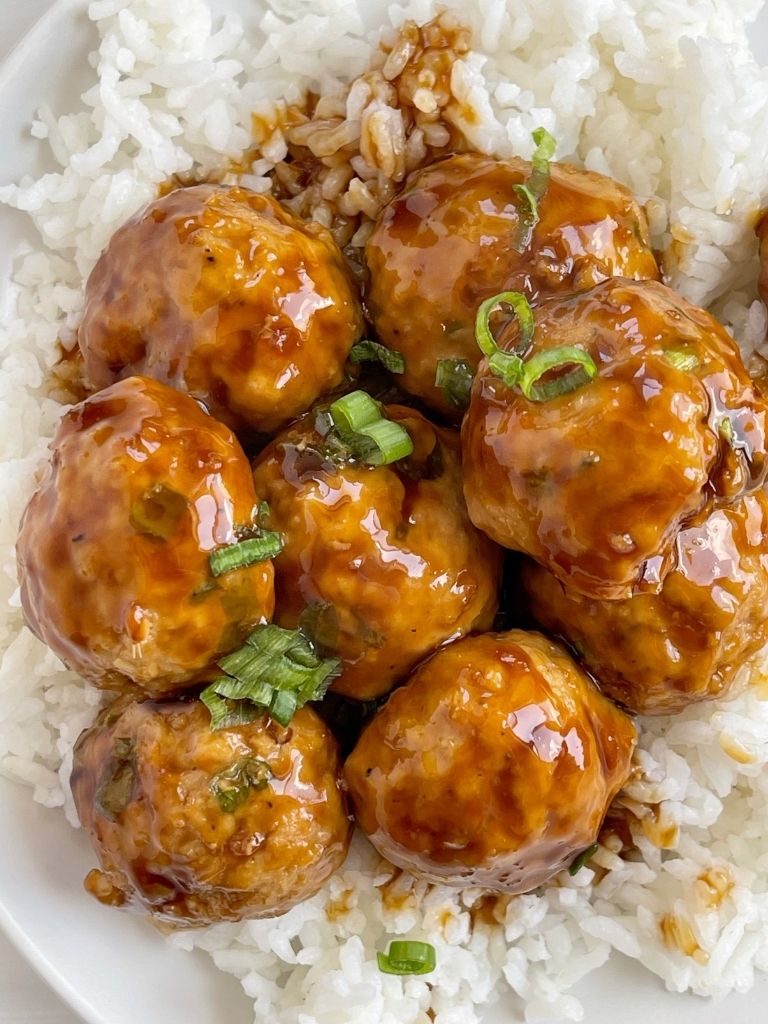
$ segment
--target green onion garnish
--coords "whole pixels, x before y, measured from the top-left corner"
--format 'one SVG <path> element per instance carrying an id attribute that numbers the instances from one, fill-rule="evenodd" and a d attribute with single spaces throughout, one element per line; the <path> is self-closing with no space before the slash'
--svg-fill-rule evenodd
<path id="1" fill-rule="evenodd" d="M 696 369 L 699 365 L 699 359 L 697 355 L 689 350 L 681 347 L 673 347 L 665 350 L 662 354 L 664 359 L 676 369 L 686 372 Z"/>
<path id="2" fill-rule="evenodd" d="M 223 728 L 234 728 L 248 723 L 254 720 L 264 713 L 264 708 L 249 703 L 243 700 L 233 700 L 221 697 L 217 694 L 214 682 L 201 693 L 200 698 L 210 712 L 211 718 L 211 730 L 216 731 Z"/>
<path id="3" fill-rule="evenodd" d="M 234 763 L 214 775 L 211 779 L 209 787 L 216 798 L 222 810 L 226 812 L 234 812 L 248 797 L 251 790 L 257 791 L 266 787 L 273 774 L 268 763 L 258 758 L 248 757 Z"/>
<path id="4" fill-rule="evenodd" d="M 383 973 L 395 975 L 420 975 L 431 973 L 436 968 L 436 952 L 433 946 L 427 943 L 414 941 L 392 941 L 386 953 L 378 953 L 377 957 L 379 970 Z"/>
<path id="5" fill-rule="evenodd" d="M 539 219 L 539 204 L 547 191 L 550 179 L 550 161 L 554 155 L 557 143 L 553 136 L 542 127 L 538 127 L 532 134 L 536 148 L 532 158 L 532 170 L 526 182 L 512 187 L 522 200 L 516 237 L 513 242 L 513 248 L 519 253 L 523 253 L 530 243 L 533 232 Z"/>
<path id="6" fill-rule="evenodd" d="M 209 565 L 213 575 L 218 576 L 230 571 L 248 566 L 274 557 L 282 551 L 284 545 L 282 535 L 271 531 L 264 531 L 260 535 L 246 539 L 216 550 L 209 555 Z"/>
<path id="7" fill-rule="evenodd" d="M 718 425 L 718 433 L 722 440 L 732 448 L 736 447 L 736 441 L 735 434 L 732 422 L 727 418 L 723 418 Z"/>
<path id="8" fill-rule="evenodd" d="M 435 385 L 442 389 L 444 397 L 449 404 L 460 409 L 465 409 L 469 403 L 470 394 L 474 375 L 470 364 L 464 360 L 445 358 L 437 361 L 435 380 Z"/>
<path id="9" fill-rule="evenodd" d="M 166 541 L 175 531 L 181 517 L 188 507 L 188 502 L 183 495 L 164 484 L 156 484 L 144 492 L 131 506 L 129 517 L 130 523 L 137 532 Z"/>
<path id="10" fill-rule="evenodd" d="M 572 346 L 561 346 L 538 353 L 523 364 L 523 370 L 520 380 L 520 387 L 525 397 L 532 401 L 543 402 L 580 388 L 597 374 L 597 366 L 589 354 L 582 349 Z M 559 370 L 572 365 L 573 369 L 566 373 L 561 373 L 549 380 L 541 380 L 553 371 Z"/>
<path id="11" fill-rule="evenodd" d="M 201 698 L 211 713 L 213 729 L 241 723 L 235 720 L 241 710 L 231 705 L 241 702 L 259 708 L 254 715 L 246 709 L 247 720 L 252 720 L 257 714 L 266 712 L 281 725 L 288 725 L 296 710 L 307 702 L 322 699 L 329 685 L 340 672 L 340 659 L 323 659 L 316 652 L 311 642 L 301 630 L 290 630 L 271 624 L 258 627 L 252 632 L 243 646 L 220 660 L 218 665 L 227 674 L 215 680 L 202 692 Z"/>
<path id="12" fill-rule="evenodd" d="M 368 361 L 377 361 L 391 373 L 402 374 L 405 370 L 405 360 L 402 354 L 379 343 L 371 340 L 364 340 L 353 345 L 349 353 L 350 362 L 357 363 Z"/>
<path id="13" fill-rule="evenodd" d="M 518 383 L 522 375 L 522 360 L 519 354 L 525 352 L 532 339 L 535 325 L 532 310 L 525 296 L 518 292 L 502 292 L 487 299 L 478 308 L 475 323 L 475 335 L 477 343 L 483 353 L 488 357 L 490 370 L 502 379 L 506 385 L 512 387 Z M 519 323 L 519 340 L 513 352 L 503 351 L 497 343 L 491 328 L 490 319 L 494 313 L 505 312 L 507 306 Z"/>
<path id="14" fill-rule="evenodd" d="M 400 424 L 386 419 L 382 414 L 380 405 L 363 391 L 355 391 L 333 402 L 329 410 L 332 421 L 341 441 L 352 457 L 370 465 L 377 466 L 390 464 L 411 454 L 413 450 L 413 443 L 406 429 Z"/>
<path id="15" fill-rule="evenodd" d="M 590 846 L 574 859 L 568 869 L 570 875 L 574 876 L 594 855 L 598 851 L 599 847 L 597 843 Z"/>
<path id="16" fill-rule="evenodd" d="M 340 431 L 347 433 L 354 433 L 381 418 L 381 410 L 379 404 L 365 392 L 359 390 L 350 393 L 332 403 L 329 410 L 334 426 Z"/>
<path id="17" fill-rule="evenodd" d="M 119 814 L 124 811 L 131 799 L 136 778 L 135 749 L 132 739 L 122 737 L 115 739 L 109 759 L 100 777 L 95 796 L 95 803 L 98 811 L 109 820 L 115 822 Z"/>

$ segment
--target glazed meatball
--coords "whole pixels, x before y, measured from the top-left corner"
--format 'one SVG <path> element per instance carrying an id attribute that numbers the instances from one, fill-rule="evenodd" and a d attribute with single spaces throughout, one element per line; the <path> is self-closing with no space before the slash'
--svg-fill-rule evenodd
<path id="1" fill-rule="evenodd" d="M 432 165 L 412 175 L 403 191 L 385 208 L 366 247 L 366 258 L 370 273 L 368 309 L 381 342 L 404 354 L 406 365 L 402 386 L 444 413 L 452 410 L 434 383 L 437 360 L 444 358 L 464 359 L 474 370 L 480 359 L 474 336 L 475 313 L 481 301 L 504 290 L 524 291 L 533 303 L 549 294 L 584 289 L 613 276 L 658 279 L 658 269 L 650 247 L 646 218 L 630 192 L 609 178 L 561 164 L 552 164 L 548 191 L 540 203 L 540 218 L 531 240 L 522 253 L 515 251 L 521 200 L 514 187 L 527 179 L 532 166 L 523 160 L 500 161 L 472 154 L 462 154 Z"/>
<path id="2" fill-rule="evenodd" d="M 431 881 L 456 886 L 474 885 L 510 893 L 526 892 L 545 882 L 594 841 L 610 802 L 628 776 L 636 735 L 632 721 L 599 692 L 560 646 L 535 633 L 515 631 L 468 638 L 447 647 L 422 666 L 407 685 L 395 692 L 366 728 L 344 769 L 357 819 L 376 849 L 390 861 Z"/>
<path id="3" fill-rule="evenodd" d="M 237 542 L 241 529 L 251 529 L 257 501 L 249 464 L 232 432 L 203 411 L 194 400 L 150 379 L 135 377 L 116 384 L 70 409 L 62 420 L 51 445 L 51 458 L 44 480 L 25 510 L 16 547 L 22 603 L 27 624 L 67 665 L 97 685 L 115 689 L 133 689 L 150 696 L 164 695 L 205 676 L 218 657 L 236 647 L 255 626 L 271 618 L 274 604 L 273 565 L 267 560 L 213 577 L 209 562 L 211 552 Z"/>
<path id="4" fill-rule="evenodd" d="M 269 432 L 306 410 L 320 394 L 341 383 L 345 360 L 362 327 L 360 308 L 340 253 L 329 233 L 317 224 L 301 222 L 271 198 L 240 188 L 201 185 L 174 191 L 152 203 L 116 232 L 89 277 L 79 339 L 87 374 L 96 389 L 136 372 L 160 380 L 201 399 L 215 416 L 234 427 Z"/>
<path id="5" fill-rule="evenodd" d="M 462 495 L 458 437 L 453 431 L 437 428 L 414 410 L 389 405 L 386 414 L 406 427 L 415 445 L 411 457 L 387 466 L 374 467 L 333 458 L 312 414 L 281 434 L 261 455 L 254 468 L 255 487 L 270 505 L 269 527 L 282 533 L 285 546 L 276 560 L 276 623 L 292 628 L 303 622 L 323 649 L 342 658 L 343 668 L 332 689 L 357 699 L 369 699 L 385 693 L 438 645 L 474 630 L 489 629 L 496 611 L 502 552 L 470 524 Z"/>
<path id="6" fill-rule="evenodd" d="M 694 702 L 720 696 L 731 684 L 739 668 L 768 641 L 768 499 L 762 491 L 729 507 L 710 511 L 682 530 L 676 539 L 676 563 L 658 595 L 643 594 L 624 601 L 610 602 L 592 600 L 566 590 L 553 575 L 531 562 L 522 575 L 535 619 L 546 629 L 569 639 L 606 694 L 638 714 L 653 715 L 678 713 Z"/>
<path id="7" fill-rule="evenodd" d="M 351 835 L 337 748 L 329 730 L 310 708 L 299 710 L 286 730 L 264 715 L 247 724 L 211 731 L 209 713 L 200 701 L 135 703 L 122 698 L 77 740 L 71 786 L 80 819 L 98 855 L 101 867 L 88 873 L 85 888 L 104 904 L 149 912 L 156 920 L 178 926 L 199 926 L 226 920 L 279 915 L 315 893 L 344 860 Z"/>
<path id="8" fill-rule="evenodd" d="M 635 591 L 658 592 L 672 561 L 674 538 L 683 523 L 703 509 L 710 496 L 731 500 L 760 486 L 766 474 L 766 403 L 757 396 L 730 336 L 710 316 L 656 282 L 637 283 L 614 278 L 578 295 L 547 300 L 536 311 L 531 357 L 565 345 L 582 350 L 593 359 L 597 375 L 581 387 L 536 402 L 489 371 L 487 359 L 480 366 L 462 431 L 466 496 L 471 520 L 499 543 L 532 556 L 576 592 L 609 600 L 627 598 Z"/>

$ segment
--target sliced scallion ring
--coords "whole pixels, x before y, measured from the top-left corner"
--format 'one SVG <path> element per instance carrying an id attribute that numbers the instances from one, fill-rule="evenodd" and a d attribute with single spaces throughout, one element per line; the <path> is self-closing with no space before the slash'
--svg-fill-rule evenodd
<path id="1" fill-rule="evenodd" d="M 377 953 L 378 969 L 383 973 L 395 975 L 420 975 L 431 973 L 436 968 L 436 951 L 430 943 L 412 941 L 392 941 L 386 953 Z"/>
<path id="2" fill-rule="evenodd" d="M 527 299 L 522 293 L 509 291 L 497 294 L 484 301 L 478 308 L 475 323 L 475 335 L 477 343 L 481 350 L 488 358 L 491 371 L 511 387 L 519 383 L 521 378 L 523 365 L 521 355 L 529 346 L 534 333 L 535 323 L 533 313 Z M 490 323 L 491 316 L 498 311 L 503 312 L 505 305 L 509 307 L 519 324 L 519 340 L 514 351 L 509 352 L 500 348 L 493 334 Z"/>
<path id="3" fill-rule="evenodd" d="M 406 457 L 413 452 L 413 442 L 406 429 L 400 424 L 387 419 L 382 413 L 381 407 L 364 391 L 355 391 L 333 402 L 329 411 L 340 440 L 351 456 L 371 466 L 387 465 Z"/>
<path id="4" fill-rule="evenodd" d="M 574 346 L 562 346 L 537 353 L 524 363 L 519 383 L 521 391 L 531 401 L 544 402 L 580 388 L 597 374 L 597 367 L 591 356 L 582 349 Z M 562 372 L 548 380 L 543 380 L 548 374 L 565 367 L 573 367 L 566 372 Z"/>
<path id="5" fill-rule="evenodd" d="M 523 253 L 530 243 L 535 227 L 539 220 L 539 205 L 548 190 L 550 179 L 550 162 L 556 150 L 556 141 L 546 129 L 539 127 L 533 131 L 532 136 L 536 148 L 532 158 L 532 170 L 526 182 L 513 186 L 514 191 L 520 196 L 519 219 L 517 232 L 512 244 L 516 252 Z"/>
<path id="6" fill-rule="evenodd" d="M 336 428 L 343 432 L 354 433 L 381 418 L 381 412 L 379 404 L 364 391 L 357 390 L 338 399 L 331 404 L 329 409 L 331 417 Z"/>

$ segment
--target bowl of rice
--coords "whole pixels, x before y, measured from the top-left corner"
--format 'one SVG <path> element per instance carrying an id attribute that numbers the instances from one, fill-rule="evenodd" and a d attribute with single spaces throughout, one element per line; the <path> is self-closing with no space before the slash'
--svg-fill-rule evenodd
<path id="1" fill-rule="evenodd" d="M 0 266 L 1 439 L 0 512 L 0 925 L 74 1009 L 92 1023 L 248 1021 L 288 1024 L 497 1024 L 501 1021 L 639 1021 L 650 1014 L 683 1022 L 749 1021 L 768 986 L 768 651 L 741 668 L 743 685 L 719 701 L 689 708 L 680 715 L 643 720 L 633 775 L 618 799 L 631 826 L 635 855 L 628 859 L 606 838 L 585 867 L 527 895 L 489 901 L 482 890 L 435 886 L 390 868 L 359 835 L 342 869 L 313 897 L 279 918 L 223 924 L 162 938 L 142 921 L 111 914 L 89 900 L 81 885 L 90 857 L 69 792 L 73 745 L 98 712 L 103 696 L 66 668 L 22 623 L 14 551 L 19 518 L 41 475 L 51 437 L 68 399 L 67 358 L 76 346 L 85 280 L 114 231 L 167 184 L 214 180 L 278 195 L 297 215 L 328 227 L 348 253 L 361 252 L 379 213 L 411 170 L 450 152 L 458 136 L 468 149 L 498 157 L 532 157 L 531 131 L 542 125 L 558 140 L 557 158 L 612 177 L 630 188 L 644 206 L 667 284 L 717 317 L 738 341 L 747 367 L 759 374 L 768 351 L 768 313 L 757 295 L 756 217 L 768 204 L 768 8 L 753 0 L 624 0 L 620 3 L 514 0 L 474 0 L 453 9 L 421 0 L 386 5 L 370 0 L 61 0 L 27 13 L 40 18 L 0 65 L 0 121 L 6 142 L 0 157 L 0 211 L 5 239 Z M 401 978 L 380 973 L 375 955 L 392 939 L 428 940 L 438 955 L 433 974 Z M 418 31 L 437 33 L 447 54 L 444 76 L 413 64 Z M 297 150 L 316 162 L 310 177 L 295 174 Z"/>

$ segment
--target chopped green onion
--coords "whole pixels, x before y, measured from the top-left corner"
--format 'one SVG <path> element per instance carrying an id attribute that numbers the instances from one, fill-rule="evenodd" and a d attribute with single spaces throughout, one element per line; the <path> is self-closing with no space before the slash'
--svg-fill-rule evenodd
<path id="1" fill-rule="evenodd" d="M 248 798 L 251 790 L 257 791 L 266 788 L 273 774 L 268 763 L 260 759 L 249 757 L 236 762 L 212 776 L 209 787 L 223 811 L 230 813 L 237 809 Z"/>
<path id="2" fill-rule="evenodd" d="M 350 361 L 354 363 L 369 361 L 377 361 L 391 373 L 402 374 L 405 370 L 405 360 L 402 354 L 379 343 L 371 340 L 364 340 L 352 346 L 349 355 Z"/>
<path id="3" fill-rule="evenodd" d="M 433 946 L 428 943 L 412 941 L 392 941 L 386 953 L 377 953 L 378 969 L 383 973 L 395 975 L 420 975 L 431 973 L 436 968 L 436 952 Z"/>
<path id="4" fill-rule="evenodd" d="M 689 350 L 681 347 L 674 347 L 665 350 L 662 354 L 664 359 L 675 368 L 684 372 L 688 372 L 697 368 L 700 362 L 698 356 Z"/>
<path id="5" fill-rule="evenodd" d="M 215 731 L 225 728 L 234 728 L 249 723 L 263 714 L 265 709 L 243 700 L 236 700 L 220 697 L 215 690 L 216 682 L 203 690 L 199 697 L 211 714 L 211 729 Z"/>
<path id="6" fill-rule="evenodd" d="M 563 346 L 539 352 L 525 363 L 520 381 L 520 387 L 524 395 L 531 401 L 543 402 L 577 389 L 593 378 L 597 373 L 597 366 L 589 354 L 582 349 L 572 346 Z M 550 380 L 541 381 L 548 373 L 569 366 L 574 367 L 570 372 L 557 375 Z"/>
<path id="7" fill-rule="evenodd" d="M 244 702 L 259 709 L 248 720 L 265 711 L 281 725 L 288 725 L 296 710 L 307 702 L 322 699 L 329 685 L 339 673 L 341 665 L 340 659 L 323 659 L 318 655 L 310 641 L 301 630 L 290 630 L 271 624 L 258 627 L 251 633 L 244 646 L 219 660 L 219 667 L 227 674 L 215 680 L 201 693 L 201 698 L 210 710 L 213 729 L 229 726 L 239 711 L 230 705 Z"/>
<path id="8" fill-rule="evenodd" d="M 381 410 L 379 404 L 364 391 L 356 390 L 331 403 L 329 411 L 335 427 L 342 432 L 353 433 L 381 418 Z"/>
<path id="9" fill-rule="evenodd" d="M 136 777 L 135 752 L 133 740 L 121 737 L 115 740 L 110 757 L 100 778 L 95 797 L 96 806 L 99 812 L 110 821 L 115 822 L 119 814 L 124 811 L 131 799 Z"/>
<path id="10" fill-rule="evenodd" d="M 590 846 L 574 859 L 568 869 L 570 875 L 573 876 L 583 867 L 584 867 L 587 863 L 594 855 L 598 851 L 599 847 L 597 843 Z"/>
<path id="11" fill-rule="evenodd" d="M 369 465 L 378 466 L 390 464 L 411 454 L 413 450 L 413 443 L 406 429 L 400 424 L 386 419 L 382 414 L 380 405 L 363 391 L 355 391 L 333 402 L 330 407 L 330 414 L 339 439 L 351 456 Z"/>
<path id="12" fill-rule="evenodd" d="M 464 360 L 445 358 L 437 361 L 435 380 L 435 385 L 441 389 L 446 400 L 451 405 L 460 409 L 465 409 L 469 403 L 470 394 L 474 375 L 470 364 Z"/>
<path id="13" fill-rule="evenodd" d="M 215 577 L 236 569 L 243 568 L 274 557 L 282 551 L 284 544 L 281 534 L 268 531 L 264 531 L 258 536 L 236 542 L 232 544 L 214 551 L 209 555 L 209 564 L 211 572 Z"/>
<path id="14" fill-rule="evenodd" d="M 364 440 L 360 443 L 363 451 L 362 460 L 373 466 L 390 464 L 408 456 L 413 452 L 413 443 L 407 431 L 401 424 L 383 418 L 360 429 L 357 437 Z"/>
<path id="15" fill-rule="evenodd" d="M 525 296 L 518 292 L 502 292 L 487 299 L 478 308 L 475 324 L 475 335 L 477 343 L 483 353 L 488 357 L 490 370 L 502 379 L 506 385 L 511 387 L 519 383 L 524 368 L 520 354 L 525 352 L 529 346 L 533 336 L 535 324 L 532 310 Z M 511 312 L 519 323 L 519 340 L 513 352 L 502 350 L 497 343 L 491 328 L 490 319 L 494 313 L 505 312 L 505 307 L 510 307 Z"/>
<path id="16" fill-rule="evenodd" d="M 519 253 L 523 253 L 530 243 L 533 232 L 539 219 L 539 205 L 548 190 L 550 179 L 550 162 L 556 150 L 556 141 L 546 129 L 539 127 L 531 133 L 536 148 L 532 158 L 532 169 L 527 182 L 513 186 L 514 190 L 523 200 L 519 213 L 518 230 L 512 247 Z"/>
<path id="17" fill-rule="evenodd" d="M 182 515 L 188 507 L 188 502 L 183 495 L 163 484 L 157 484 L 145 491 L 131 507 L 129 518 L 131 524 L 137 532 L 163 540 L 167 540 L 173 534 Z"/>

